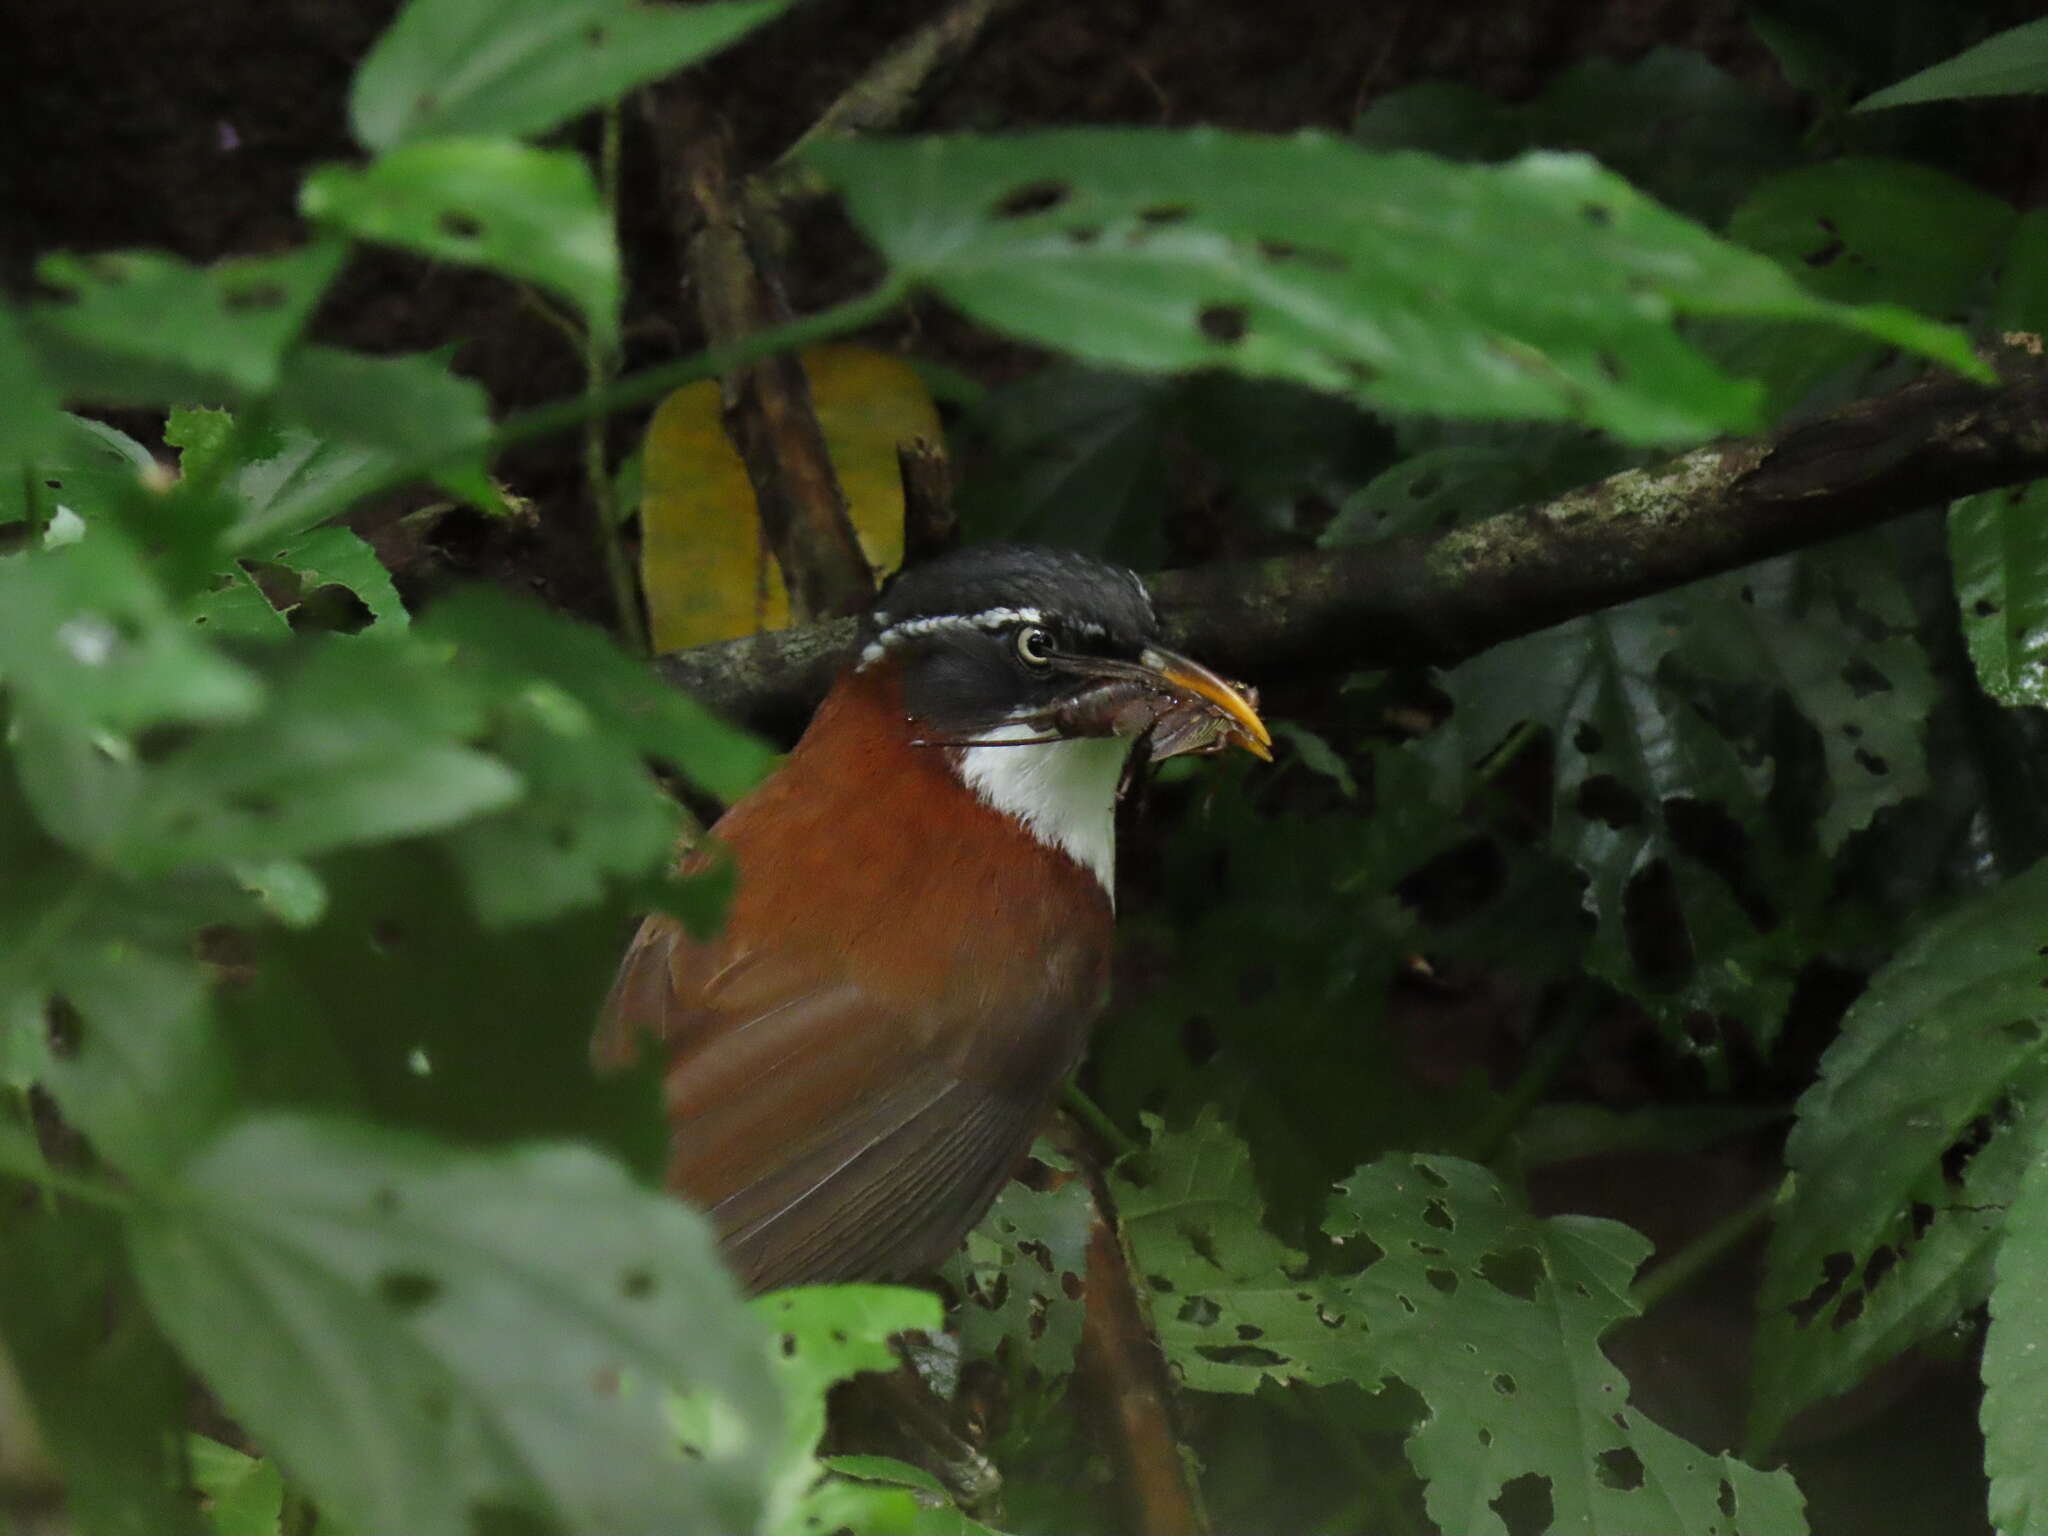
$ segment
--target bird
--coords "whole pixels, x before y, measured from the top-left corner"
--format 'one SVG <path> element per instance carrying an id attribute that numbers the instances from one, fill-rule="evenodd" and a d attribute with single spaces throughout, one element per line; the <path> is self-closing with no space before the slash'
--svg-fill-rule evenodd
<path id="1" fill-rule="evenodd" d="M 1017 544 L 958 548 L 895 576 L 864 621 L 859 659 L 839 676 L 782 765 L 727 811 L 681 862 L 686 871 L 725 856 L 738 878 L 722 929 L 699 939 L 668 914 L 646 917 L 622 958 L 593 1047 L 600 1064 L 615 1068 L 657 1051 L 670 1133 L 666 1183 L 711 1216 L 725 1259 L 751 1293 L 803 1284 L 916 1279 L 939 1268 L 1024 1160 L 1106 1001 L 1113 939 L 1115 814 L 1125 776 L 1145 760 L 1237 746 L 1269 759 L 1271 742 L 1253 691 L 1164 646 L 1150 591 L 1135 573 L 1083 554 Z"/>

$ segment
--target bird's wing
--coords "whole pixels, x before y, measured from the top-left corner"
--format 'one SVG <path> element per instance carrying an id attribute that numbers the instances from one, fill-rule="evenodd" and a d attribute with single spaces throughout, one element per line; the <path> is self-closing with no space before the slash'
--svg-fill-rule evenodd
<path id="1" fill-rule="evenodd" d="M 1029 1147 L 1051 1083 L 994 1085 L 1004 1077 L 935 1051 L 928 1041 L 947 1034 L 941 1021 L 909 1020 L 850 980 L 799 975 L 775 952 L 729 956 L 718 944 L 697 945 L 666 919 L 652 919 L 628 953 L 613 991 L 603 1052 L 616 1057 L 635 1028 L 659 1038 L 670 1054 L 666 1085 L 673 1130 L 669 1182 L 710 1211 L 730 1261 L 756 1290 L 793 1284 L 910 1276 L 940 1262 L 989 1203 Z"/>

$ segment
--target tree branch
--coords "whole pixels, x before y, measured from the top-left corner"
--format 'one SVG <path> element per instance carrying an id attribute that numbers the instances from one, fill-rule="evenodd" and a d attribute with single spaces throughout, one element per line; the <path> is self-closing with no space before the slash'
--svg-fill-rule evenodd
<path id="1" fill-rule="evenodd" d="M 1433 538 L 1399 538 L 1353 547 L 1163 573 L 1152 580 L 1169 643 L 1246 678 L 1407 662 L 1450 665 L 1503 641 L 1632 599 L 1826 540 L 1968 494 L 2048 476 L 2048 368 L 2037 338 L 2021 336 L 1989 354 L 2004 383 L 1989 389 L 1943 375 L 1870 399 L 1773 437 L 1708 445 L 1647 469 L 1624 472 L 1545 504 L 1509 512 Z M 798 723 L 853 652 L 856 625 L 847 622 L 759 636 L 656 658 L 661 674 L 717 710 L 772 730 Z"/>
<path id="2" fill-rule="evenodd" d="M 874 595 L 874 576 L 860 548 L 811 398 L 801 355 L 792 352 L 769 357 L 724 377 L 725 426 L 749 473 L 765 543 L 780 567 L 794 615 L 808 620 L 858 612 Z M 673 186 L 676 217 L 707 341 L 722 346 L 789 320 L 787 304 L 755 259 L 728 171 L 724 134 L 686 98 L 672 90 L 655 96 L 654 129 Z"/>

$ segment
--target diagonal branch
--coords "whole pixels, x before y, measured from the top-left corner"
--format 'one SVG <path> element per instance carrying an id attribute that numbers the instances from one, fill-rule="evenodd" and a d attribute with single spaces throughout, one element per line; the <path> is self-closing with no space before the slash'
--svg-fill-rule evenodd
<path id="1" fill-rule="evenodd" d="M 1628 471 L 1549 502 L 1500 515 L 1446 534 L 1163 573 L 1152 581 L 1171 643 L 1252 681 L 1277 674 L 1354 669 L 1397 662 L 1448 665 L 1515 636 L 1978 492 L 2048 476 L 2048 365 L 2037 338 L 2020 336 L 1990 355 L 2004 382 L 1991 390 L 1946 376 L 1929 378 L 1771 437 L 1710 444 L 1648 469 Z M 844 621 L 657 657 L 660 673 L 716 709 L 770 729 L 797 723 L 852 654 L 856 625 Z"/>

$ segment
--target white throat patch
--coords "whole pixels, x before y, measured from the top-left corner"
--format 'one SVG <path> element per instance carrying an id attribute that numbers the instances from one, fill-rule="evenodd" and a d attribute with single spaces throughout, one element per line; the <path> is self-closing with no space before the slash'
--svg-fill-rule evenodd
<path id="1" fill-rule="evenodd" d="M 1015 819 L 1042 844 L 1063 851 L 1094 874 L 1114 904 L 1115 810 L 1117 786 L 1132 743 L 1124 738 L 1080 738 L 1028 745 L 967 746 L 960 753 L 960 778 L 983 802 Z M 995 727 L 974 739 L 986 742 L 1012 741 L 1038 733 L 1027 725 L 1014 724 Z"/>

